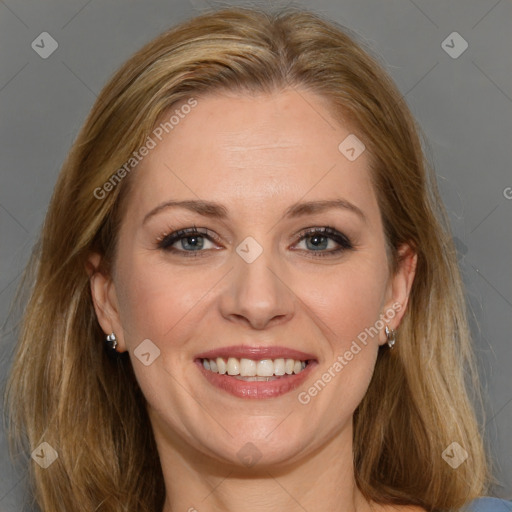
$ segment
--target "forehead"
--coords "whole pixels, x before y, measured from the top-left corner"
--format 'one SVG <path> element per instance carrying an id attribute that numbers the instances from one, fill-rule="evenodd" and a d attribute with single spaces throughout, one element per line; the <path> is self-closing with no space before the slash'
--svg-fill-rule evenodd
<path id="1" fill-rule="evenodd" d="M 308 200 L 337 198 L 342 196 L 360 203 L 361 207 L 374 208 L 376 204 L 369 177 L 368 156 L 365 152 L 351 162 L 340 149 L 340 144 L 354 136 L 351 126 L 333 118 L 328 101 L 311 92 L 293 88 L 279 92 L 255 94 L 216 93 L 196 97 L 195 107 L 184 109 L 174 107 L 161 116 L 157 124 L 158 132 L 153 132 L 154 147 L 133 172 L 132 204 L 144 209 L 154 207 L 156 203 L 172 199 L 205 199 L 231 205 L 239 209 L 264 209 L 281 203 L 283 207 L 306 196 Z"/>

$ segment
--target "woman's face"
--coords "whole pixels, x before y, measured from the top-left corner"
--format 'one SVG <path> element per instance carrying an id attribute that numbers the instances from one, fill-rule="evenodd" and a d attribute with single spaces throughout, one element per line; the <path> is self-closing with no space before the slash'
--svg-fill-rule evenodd
<path id="1" fill-rule="evenodd" d="M 370 181 L 367 154 L 353 137 L 351 127 L 335 122 L 326 103 L 313 93 L 291 89 L 270 95 L 213 94 L 197 98 L 197 104 L 160 140 L 153 136 L 156 145 L 131 173 L 132 185 L 121 227 L 112 279 L 97 273 L 91 281 L 98 317 L 105 332 L 115 331 L 121 351 L 128 349 L 138 382 L 147 400 L 149 414 L 161 454 L 187 451 L 237 465 L 294 463 L 328 443 L 351 440 L 351 420 L 369 385 L 379 346 L 385 343 L 384 323 L 396 328 L 404 311 L 413 275 L 414 258 L 410 253 L 395 276 L 389 274 L 383 229 L 376 196 Z M 204 359 L 215 361 L 208 370 Z"/>

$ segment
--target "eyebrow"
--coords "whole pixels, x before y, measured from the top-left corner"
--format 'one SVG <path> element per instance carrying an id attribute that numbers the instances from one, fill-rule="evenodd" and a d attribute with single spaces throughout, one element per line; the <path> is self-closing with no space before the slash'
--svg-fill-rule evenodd
<path id="1" fill-rule="evenodd" d="M 330 209 L 336 208 L 355 213 L 358 216 L 365 222 L 367 221 L 365 214 L 359 207 L 348 201 L 340 198 L 340 199 L 310 201 L 306 202 L 299 202 L 292 205 L 284 212 L 284 218 L 294 218 L 316 213 L 320 213 Z M 209 218 L 224 219 L 228 218 L 228 210 L 221 204 L 209 201 L 201 200 L 185 200 L 181 201 L 169 200 L 153 209 L 144 217 L 143 224 L 147 222 L 150 218 L 159 213 L 170 208 L 183 208 Z"/>

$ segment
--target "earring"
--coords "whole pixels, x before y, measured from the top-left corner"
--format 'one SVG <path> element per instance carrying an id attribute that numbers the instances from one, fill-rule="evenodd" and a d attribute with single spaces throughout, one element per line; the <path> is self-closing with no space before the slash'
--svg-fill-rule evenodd
<path id="1" fill-rule="evenodd" d="M 386 324 L 385 329 L 385 331 L 387 339 L 387 344 L 390 349 L 394 347 L 396 339 L 396 331 L 392 329 L 390 329 Z"/>
<path id="2" fill-rule="evenodd" d="M 111 334 L 106 336 L 105 340 L 105 344 L 106 346 L 109 350 L 109 352 L 117 352 L 116 349 L 117 345 L 118 345 L 116 337 L 113 331 Z"/>

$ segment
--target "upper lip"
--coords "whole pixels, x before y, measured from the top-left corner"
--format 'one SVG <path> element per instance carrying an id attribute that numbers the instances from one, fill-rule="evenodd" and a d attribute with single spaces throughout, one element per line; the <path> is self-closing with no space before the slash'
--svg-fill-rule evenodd
<path id="1" fill-rule="evenodd" d="M 234 357 L 239 359 L 243 358 L 255 360 L 272 359 L 284 358 L 304 361 L 317 359 L 314 355 L 303 352 L 298 350 L 280 346 L 251 346 L 237 345 L 235 346 L 229 346 L 210 350 L 197 355 L 197 359 L 215 359 L 219 357 L 225 358 Z"/>

